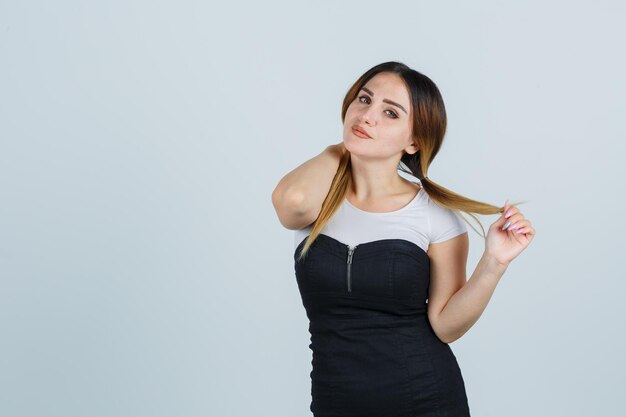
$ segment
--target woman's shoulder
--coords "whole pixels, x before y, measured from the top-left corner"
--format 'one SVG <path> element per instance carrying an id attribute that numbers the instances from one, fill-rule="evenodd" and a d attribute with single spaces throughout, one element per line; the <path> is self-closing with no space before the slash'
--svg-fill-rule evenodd
<path id="1" fill-rule="evenodd" d="M 461 216 L 458 211 L 452 209 L 441 205 L 430 198 L 426 194 L 428 211 L 429 227 L 429 239 L 431 243 L 438 243 L 456 236 L 467 231 L 467 226 L 464 220 Z"/>

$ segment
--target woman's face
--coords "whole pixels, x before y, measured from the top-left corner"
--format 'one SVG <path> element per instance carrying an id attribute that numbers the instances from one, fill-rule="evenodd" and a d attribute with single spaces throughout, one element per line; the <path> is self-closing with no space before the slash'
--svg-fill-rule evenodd
<path id="1" fill-rule="evenodd" d="M 386 159 L 391 157 L 401 155 L 405 151 L 411 154 L 415 153 L 417 150 L 411 137 L 412 125 L 412 116 L 408 91 L 401 77 L 393 73 L 379 73 L 367 82 L 359 92 L 353 102 L 348 107 L 344 121 L 343 138 L 346 149 L 355 155 L 372 158 Z M 353 131 L 355 125 L 366 131 L 370 138 L 363 138 Z"/>

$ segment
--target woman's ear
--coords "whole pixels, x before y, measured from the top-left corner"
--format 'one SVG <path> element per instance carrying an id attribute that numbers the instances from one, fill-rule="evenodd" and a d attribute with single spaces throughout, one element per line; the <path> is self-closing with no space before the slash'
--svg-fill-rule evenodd
<path id="1" fill-rule="evenodd" d="M 416 153 L 419 150 L 416 144 L 413 143 L 406 148 L 405 147 L 405 152 L 408 154 L 412 155 Z"/>

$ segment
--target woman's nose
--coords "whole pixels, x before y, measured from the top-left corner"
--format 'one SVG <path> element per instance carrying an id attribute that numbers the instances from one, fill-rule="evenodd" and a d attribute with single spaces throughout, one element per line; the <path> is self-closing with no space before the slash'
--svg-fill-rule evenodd
<path id="1" fill-rule="evenodd" d="M 373 123 L 375 123 L 375 120 L 373 115 L 372 114 L 370 109 L 367 109 L 362 112 L 359 118 L 360 122 L 366 122 L 371 125 Z"/>

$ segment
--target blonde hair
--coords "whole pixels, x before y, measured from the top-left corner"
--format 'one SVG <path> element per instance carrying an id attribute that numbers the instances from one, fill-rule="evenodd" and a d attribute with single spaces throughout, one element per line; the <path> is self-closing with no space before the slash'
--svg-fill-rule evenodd
<path id="1" fill-rule="evenodd" d="M 436 84 L 428 77 L 399 62 L 391 61 L 375 66 L 366 72 L 351 86 L 343 100 L 341 119 L 343 124 L 348 108 L 364 85 L 376 75 L 383 72 L 394 73 L 400 76 L 409 90 L 413 120 L 413 139 L 418 148 L 417 152 L 413 154 L 404 153 L 397 168 L 401 171 L 422 179 L 421 184 L 423 189 L 432 201 L 442 207 L 450 209 L 456 213 L 465 212 L 475 219 L 482 231 L 482 237 L 487 238 L 484 229 L 480 221 L 473 213 L 486 215 L 502 213 L 504 208 L 465 197 L 438 184 L 427 178 L 427 170 L 440 149 L 445 135 L 447 121 L 445 108 L 442 97 Z M 322 204 L 320 212 L 303 246 L 298 259 L 302 259 L 308 252 L 311 245 L 344 201 L 348 191 L 352 185 L 352 174 L 350 160 L 350 152 L 346 150 L 342 156 L 328 193 Z M 460 216 L 472 229 L 476 230 L 464 217 Z M 524 202 L 511 203 L 511 205 L 518 205 Z"/>

